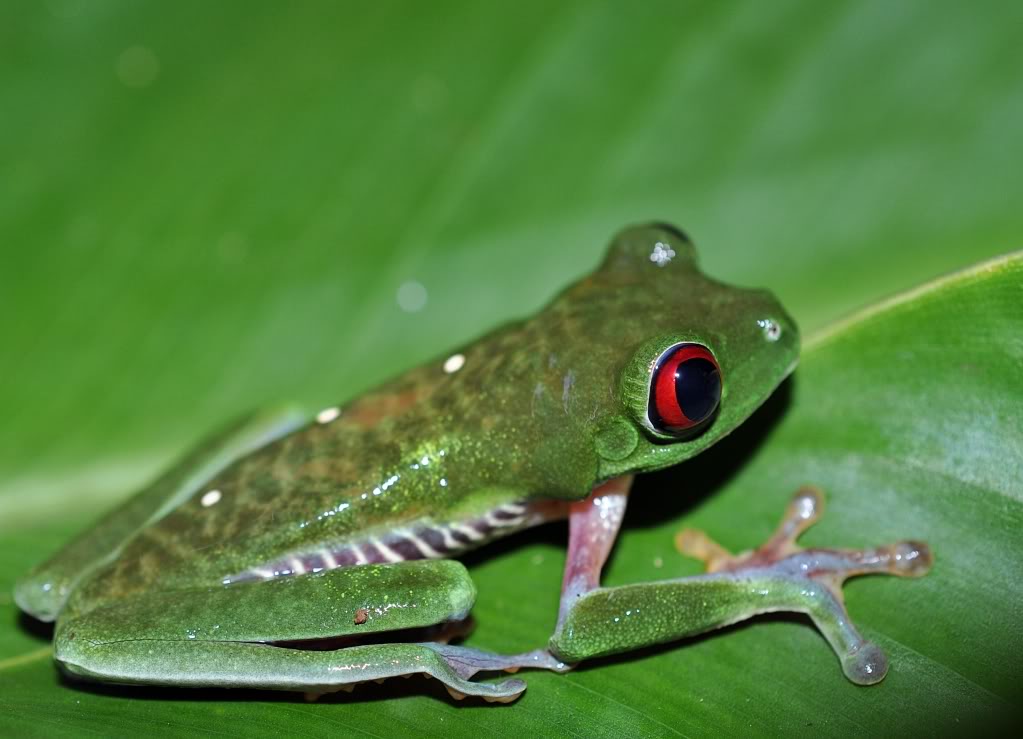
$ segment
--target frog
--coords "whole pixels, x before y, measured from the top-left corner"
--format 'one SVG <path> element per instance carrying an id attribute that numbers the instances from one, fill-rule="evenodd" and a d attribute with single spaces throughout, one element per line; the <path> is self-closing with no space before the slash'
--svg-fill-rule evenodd
<path id="1" fill-rule="evenodd" d="M 312 413 L 293 408 L 253 414 L 206 439 L 157 479 L 15 583 L 15 600 L 24 613 L 54 625 L 53 660 L 67 678 L 113 684 L 286 690 L 317 697 L 367 682 L 418 674 L 441 681 L 452 697 L 511 703 L 527 688 L 516 672 L 524 668 L 564 672 L 584 661 L 668 643 L 771 612 L 805 613 L 827 639 L 849 681 L 866 686 L 881 681 L 889 666 L 883 650 L 860 634 L 846 611 L 841 588 L 846 578 L 860 574 L 924 575 L 933 561 L 926 543 L 909 540 L 866 549 L 802 548 L 795 541 L 822 514 L 823 496 L 809 486 L 796 492 L 776 532 L 761 547 L 733 555 L 702 532 L 687 530 L 675 537 L 678 551 L 704 560 L 705 573 L 605 588 L 601 575 L 619 533 L 634 477 L 690 460 L 742 425 L 794 371 L 801 345 L 796 322 L 768 290 L 733 287 L 702 273 L 692 241 L 674 225 L 646 222 L 615 234 L 599 267 L 562 291 L 534 316 L 511 322 L 340 405 Z M 464 644 L 477 588 L 459 556 L 506 536 L 555 521 L 568 522 L 567 554 L 556 620 L 547 644 L 522 654 L 496 654 Z"/>

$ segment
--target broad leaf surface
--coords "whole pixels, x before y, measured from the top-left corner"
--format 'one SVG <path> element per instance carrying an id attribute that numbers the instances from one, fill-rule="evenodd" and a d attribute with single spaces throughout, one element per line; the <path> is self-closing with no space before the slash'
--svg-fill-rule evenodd
<path id="1" fill-rule="evenodd" d="M 995 264 L 829 329 L 848 310 L 1023 243 L 1018 133 L 1023 126 L 1019 5 L 990 6 L 983 14 L 957 3 L 651 3 L 608 14 L 587 3 L 519 3 L 513 11 L 473 5 L 186 3 L 53 2 L 0 7 L 0 409 L 0 728 L 22 734 L 81 733 L 373 734 L 910 734 L 984 722 L 1020 698 L 1012 673 L 1023 654 L 1020 628 L 1023 291 L 1019 259 Z M 607 237 L 623 223 L 650 218 L 674 220 L 695 236 L 706 271 L 729 282 L 770 286 L 815 335 L 794 380 L 742 431 L 688 466 L 641 481 L 607 578 L 613 584 L 694 573 L 697 567 L 673 553 L 670 536 L 682 524 L 700 526 L 733 549 L 755 545 L 768 534 L 792 489 L 811 481 L 828 492 L 829 514 L 806 538 L 813 544 L 859 546 L 912 535 L 932 543 L 938 564 L 923 581 L 864 578 L 847 589 L 852 617 L 891 653 L 893 672 L 875 689 L 849 686 L 819 636 L 805 623 L 775 618 L 660 650 L 588 666 L 567 676 L 530 675 L 527 696 L 510 708 L 454 705 L 434 686 L 412 680 L 313 705 L 275 695 L 75 689 L 59 681 L 47 659 L 46 634 L 19 620 L 8 594 L 14 578 L 168 461 L 196 436 L 247 407 L 292 398 L 318 405 L 342 400 L 507 318 L 526 313 L 598 261 Z M 473 645 L 500 650 L 529 649 L 544 640 L 555 618 L 564 532 L 555 526 L 472 557 L 480 594 Z M 409 314 L 409 297 L 425 287 L 426 306 Z"/>

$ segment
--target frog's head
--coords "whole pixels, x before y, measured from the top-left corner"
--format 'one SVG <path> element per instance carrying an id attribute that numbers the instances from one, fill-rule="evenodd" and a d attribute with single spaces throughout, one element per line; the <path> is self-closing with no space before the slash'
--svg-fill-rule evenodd
<path id="1" fill-rule="evenodd" d="M 735 429 L 760 406 L 797 365 L 800 338 L 795 322 L 768 291 L 736 288 L 708 278 L 697 268 L 695 248 L 681 231 L 671 226 L 657 224 L 628 228 L 616 236 L 604 262 L 589 282 L 576 287 L 614 301 L 614 308 L 603 312 L 613 317 L 596 328 L 593 338 L 600 344 L 618 375 L 613 405 L 595 435 L 603 476 L 662 468 L 690 458 Z"/>

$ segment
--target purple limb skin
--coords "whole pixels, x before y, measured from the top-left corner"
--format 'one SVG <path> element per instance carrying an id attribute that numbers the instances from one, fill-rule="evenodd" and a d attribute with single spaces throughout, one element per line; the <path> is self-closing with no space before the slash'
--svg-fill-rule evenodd
<path id="1" fill-rule="evenodd" d="M 585 499 L 569 507 L 570 536 L 559 619 L 548 649 L 504 656 L 464 647 L 433 643 L 403 646 L 418 651 L 414 667 L 408 659 L 371 675 L 374 679 L 420 671 L 443 682 L 454 699 L 476 696 L 492 702 L 512 702 L 525 690 L 525 682 L 515 679 L 494 684 L 471 682 L 478 672 L 516 672 L 523 667 L 565 672 L 584 659 L 627 651 L 712 630 L 764 613 L 793 611 L 809 615 L 839 657 L 844 673 L 853 683 L 868 685 L 881 681 L 888 670 L 888 661 L 881 649 L 858 634 L 845 609 L 840 587 L 849 576 L 879 573 L 913 578 L 927 573 L 933 559 L 925 544 L 909 541 L 868 549 L 799 548 L 795 540 L 819 518 L 823 510 L 822 495 L 813 488 L 800 489 L 792 500 L 775 533 L 760 548 L 734 556 L 703 533 L 687 529 L 676 536 L 676 546 L 683 553 L 705 561 L 707 575 L 609 588 L 600 587 L 601 573 L 624 517 L 631 477 L 621 477 L 599 486 Z"/>
<path id="2" fill-rule="evenodd" d="M 867 685 L 879 682 L 888 670 L 888 659 L 880 648 L 862 637 L 854 626 L 845 608 L 841 587 L 849 577 L 868 574 L 888 574 L 903 577 L 920 577 L 928 572 L 934 559 L 926 544 L 914 541 L 901 541 L 890 545 L 863 549 L 799 548 L 796 539 L 818 520 L 823 512 L 823 497 L 819 490 L 805 486 L 795 494 L 774 534 L 760 548 L 734 556 L 702 532 L 689 529 L 681 531 L 674 539 L 679 552 L 703 561 L 709 573 L 740 579 L 747 578 L 762 580 L 766 575 L 799 589 L 799 599 L 791 605 L 759 609 L 758 612 L 791 610 L 807 613 L 825 637 L 841 661 L 844 673 L 854 683 Z"/>
<path id="3" fill-rule="evenodd" d="M 515 655 L 501 655 L 465 647 L 427 643 L 422 645 L 437 653 L 444 661 L 449 669 L 463 681 L 468 681 L 479 672 L 499 672 L 516 673 L 521 668 L 544 669 L 556 672 L 566 672 L 572 667 L 560 661 L 545 650 L 540 649 Z M 512 702 L 525 690 L 526 684 L 520 680 L 506 682 L 500 685 L 504 690 L 493 695 L 481 695 L 489 702 Z M 477 695 L 475 690 L 471 693 L 462 692 L 459 688 L 464 686 L 447 679 L 443 681 L 450 695 L 457 700 L 463 700 L 467 694 Z M 479 683 L 464 683 L 475 689 Z"/>
<path id="4" fill-rule="evenodd" d="M 563 581 L 558 623 L 560 625 L 577 599 L 586 593 L 600 586 L 601 572 L 617 537 L 627 504 L 628 496 L 632 482 L 632 476 L 623 476 L 609 481 L 595 488 L 586 499 L 571 504 L 569 514 L 569 542 Z"/>

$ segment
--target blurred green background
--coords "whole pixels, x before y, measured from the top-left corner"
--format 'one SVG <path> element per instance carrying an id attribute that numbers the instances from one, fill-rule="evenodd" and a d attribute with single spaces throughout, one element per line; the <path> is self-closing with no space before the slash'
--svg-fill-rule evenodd
<path id="1" fill-rule="evenodd" d="M 26 567 L 210 428 L 252 406 L 293 398 L 317 406 L 345 399 L 506 319 L 526 314 L 599 260 L 608 237 L 622 224 L 654 218 L 678 223 L 695 239 L 706 271 L 728 282 L 772 287 L 809 334 L 859 305 L 1022 244 L 1023 4 L 940 2 L 733 2 L 561 3 L 145 2 L 50 0 L 0 3 L 0 532 L 38 545 L 2 552 L 13 571 Z"/>
<path id="2" fill-rule="evenodd" d="M 54 0 L 44 3 L 6 3 L 0 11 L 0 233 L 1 265 L 0 466 L 4 509 L 32 507 L 62 469 L 84 476 L 88 493 L 133 480 L 198 432 L 254 404 L 294 398 L 318 404 L 341 400 L 500 321 L 536 309 L 554 290 L 595 265 L 610 234 L 624 223 L 657 217 L 682 225 L 698 243 L 705 268 L 725 281 L 772 287 L 809 331 L 859 304 L 1023 243 L 1021 132 L 1023 128 L 1023 5 L 987 4 L 984 13 L 958 2 L 637 3 L 613 8 L 590 3 L 334 3 L 157 3 Z M 400 310 L 396 291 L 409 281 L 425 286 L 427 303 L 415 314 Z"/>

